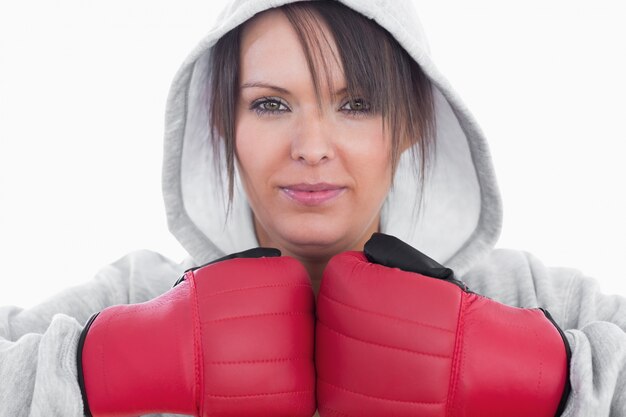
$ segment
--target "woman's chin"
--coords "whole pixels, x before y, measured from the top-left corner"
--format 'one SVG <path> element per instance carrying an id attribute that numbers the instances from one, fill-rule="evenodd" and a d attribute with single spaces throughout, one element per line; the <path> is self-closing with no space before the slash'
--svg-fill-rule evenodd
<path id="1" fill-rule="evenodd" d="M 265 237 L 266 242 L 274 245 L 287 254 L 301 258 L 317 259 L 328 258 L 348 250 L 362 250 L 358 246 L 363 240 L 363 234 L 367 228 L 354 221 L 354 216 L 341 215 L 341 213 L 337 213 L 333 216 L 327 215 L 311 214 L 295 216 L 276 216 L 272 222 L 268 222 L 267 228 L 257 228 L 257 235 Z"/>
<path id="2" fill-rule="evenodd" d="M 347 233 L 337 230 L 308 230 L 304 227 L 299 230 L 294 230 L 284 234 L 282 239 L 285 243 L 285 250 L 296 256 L 306 258 L 327 258 L 344 251 L 354 249 L 350 246 L 354 239 L 350 239 Z"/>

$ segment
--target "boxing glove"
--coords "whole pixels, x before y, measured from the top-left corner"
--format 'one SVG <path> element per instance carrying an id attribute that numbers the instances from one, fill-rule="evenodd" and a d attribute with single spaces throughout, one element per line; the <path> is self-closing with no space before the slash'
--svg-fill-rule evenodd
<path id="1" fill-rule="evenodd" d="M 545 310 L 511 307 L 471 292 L 447 269 L 396 238 L 375 233 L 362 252 L 345 252 L 332 258 L 325 269 L 317 302 L 316 344 L 317 392 L 318 409 L 322 417 L 410 416 L 415 417 L 496 417 L 552 417 L 561 413 L 568 394 L 569 347 L 563 334 Z"/>
<path id="2" fill-rule="evenodd" d="M 259 248 L 227 257 L 201 267 L 188 270 L 173 288 L 159 297 L 144 303 L 109 307 L 93 317 L 82 332 L 78 350 L 79 382 L 82 390 L 86 416 L 135 416 L 152 413 L 174 413 L 198 416 L 231 417 L 267 416 L 310 417 L 315 413 L 315 373 L 313 361 L 314 313 L 314 296 L 306 270 L 296 259 L 280 256 L 279 250 Z"/>

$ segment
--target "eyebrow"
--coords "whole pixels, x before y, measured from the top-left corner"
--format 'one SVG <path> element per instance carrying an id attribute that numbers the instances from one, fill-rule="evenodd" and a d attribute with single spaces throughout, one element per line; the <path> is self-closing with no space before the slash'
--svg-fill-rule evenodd
<path id="1" fill-rule="evenodd" d="M 248 88 L 263 88 L 272 89 L 286 95 L 290 94 L 289 90 L 281 87 L 266 83 L 262 82 L 249 82 L 241 84 L 241 89 Z M 347 87 L 344 87 L 334 92 L 335 95 L 339 95 L 343 94 L 347 91 Z"/>
<path id="2" fill-rule="evenodd" d="M 288 90 L 281 87 L 266 83 L 260 82 L 249 82 L 241 85 L 241 89 L 248 88 L 263 88 L 272 89 L 277 91 L 283 94 L 291 94 Z"/>

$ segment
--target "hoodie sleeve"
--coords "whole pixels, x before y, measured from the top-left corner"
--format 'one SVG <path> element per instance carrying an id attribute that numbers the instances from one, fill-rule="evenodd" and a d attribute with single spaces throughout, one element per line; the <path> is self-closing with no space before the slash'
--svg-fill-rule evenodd
<path id="1" fill-rule="evenodd" d="M 130 254 L 100 270 L 93 279 L 84 284 L 68 289 L 32 308 L 0 307 L 0 417 L 50 416 L 78 417 L 83 415 L 83 405 L 77 379 L 76 357 L 78 340 L 84 324 L 91 315 L 111 305 L 143 302 L 168 290 L 185 268 L 182 264 L 177 264 L 151 251 L 138 251 Z"/>
<path id="2" fill-rule="evenodd" d="M 554 303 L 560 319 L 555 319 L 564 330 L 572 349 L 570 368 L 571 391 L 567 407 L 563 414 L 564 417 L 600 416 L 622 417 L 626 415 L 626 298 L 616 295 L 607 295 L 602 293 L 597 282 L 576 270 L 564 268 L 544 268 L 534 257 L 529 257 L 529 263 L 537 278 L 551 283 L 554 294 L 539 294 L 540 302 L 561 296 L 563 301 Z"/>
<path id="3" fill-rule="evenodd" d="M 534 256 L 524 252 L 500 249 L 493 252 L 488 260 L 470 272 L 466 281 L 472 290 L 509 305 L 526 308 L 541 307 L 547 309 L 560 327 L 564 330 L 572 349 L 570 368 L 571 390 L 563 417 L 607 416 L 613 417 L 626 416 L 626 297 L 603 294 L 595 280 L 574 269 L 546 267 Z"/>

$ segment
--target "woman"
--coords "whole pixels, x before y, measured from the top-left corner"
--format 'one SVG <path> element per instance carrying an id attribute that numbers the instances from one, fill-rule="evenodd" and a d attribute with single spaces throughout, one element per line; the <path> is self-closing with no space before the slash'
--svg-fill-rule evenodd
<path id="1" fill-rule="evenodd" d="M 323 272 L 327 283 L 329 260 L 348 250 L 361 251 L 376 230 L 396 236 L 447 266 L 474 291 L 510 306 L 547 308 L 565 331 L 565 342 L 552 330 L 531 341 L 540 346 L 562 343 L 571 347 L 571 360 L 566 363 L 572 390 L 569 396 L 562 380 L 553 384 L 549 408 L 564 415 L 617 415 L 626 408 L 623 393 L 624 299 L 601 296 L 590 281 L 564 270 L 548 269 L 524 253 L 492 250 L 501 222 L 499 196 L 484 139 L 467 111 L 430 61 L 408 3 L 360 2 L 351 6 L 361 15 L 374 17 L 392 36 L 344 7 L 315 2 L 268 11 L 264 1 L 235 3 L 222 15 L 221 24 L 192 53 L 176 77 L 168 103 L 164 190 L 170 228 L 192 257 L 180 266 L 149 252 L 135 253 L 106 268 L 93 283 L 70 290 L 48 303 L 15 316 L 3 311 L 2 381 L 15 380 L 15 384 L 1 384 L 6 415 L 82 415 L 84 407 L 98 413 L 176 412 L 251 415 L 310 415 L 314 412 L 312 346 L 312 300 L 304 293 L 281 292 L 281 303 L 298 298 L 299 321 L 286 324 L 278 319 L 266 322 L 253 348 L 260 350 L 278 340 L 292 340 L 303 357 L 296 367 L 275 367 L 253 374 L 268 384 L 279 374 L 301 385 L 298 396 L 260 404 L 237 393 L 236 408 L 228 398 L 250 379 L 224 375 L 229 384 L 193 376 L 227 361 L 209 355 L 207 345 L 228 331 L 205 327 L 204 315 L 216 304 L 179 301 L 197 298 L 203 284 L 226 286 L 218 291 L 230 293 L 238 288 L 229 287 L 244 262 L 247 274 L 279 279 L 307 289 L 302 277 L 309 277 L 317 294 Z M 256 246 L 277 247 L 286 256 L 269 261 L 230 259 L 189 272 L 177 287 L 162 295 L 186 269 Z M 353 352 L 345 345 L 336 345 L 318 328 L 319 343 L 315 367 L 325 372 L 331 352 Z M 320 389 L 318 374 L 318 404 L 322 415 L 350 414 L 332 407 L 328 387 Z M 215 311 L 221 313 L 231 306 L 257 305 L 265 299 L 253 295 L 232 299 Z M 347 356 L 337 363 L 346 379 L 357 373 Z M 191 316 L 211 338 L 198 337 L 196 328 L 179 325 Z M 391 391 L 407 386 L 413 392 L 425 389 L 398 378 Z M 121 358 L 109 359 L 110 346 L 124 347 Z M 385 286 L 376 289 L 394 294 L 392 305 L 401 303 L 395 288 Z M 432 411 L 411 409 L 408 415 L 440 415 Z M 554 370 L 563 364 L 563 346 L 556 354 Z M 545 378 L 530 388 L 543 392 L 549 384 Z M 345 408 L 354 400 L 336 395 Z M 106 366 L 97 366 L 103 352 L 107 352 Z M 154 299 L 141 307 L 122 305 Z M 250 327 L 233 341 L 255 332 Z M 89 316 L 112 305 L 86 324 Z M 447 408 L 449 415 L 461 415 L 453 408 Z M 269 260 L 275 253 L 261 252 Z"/>

